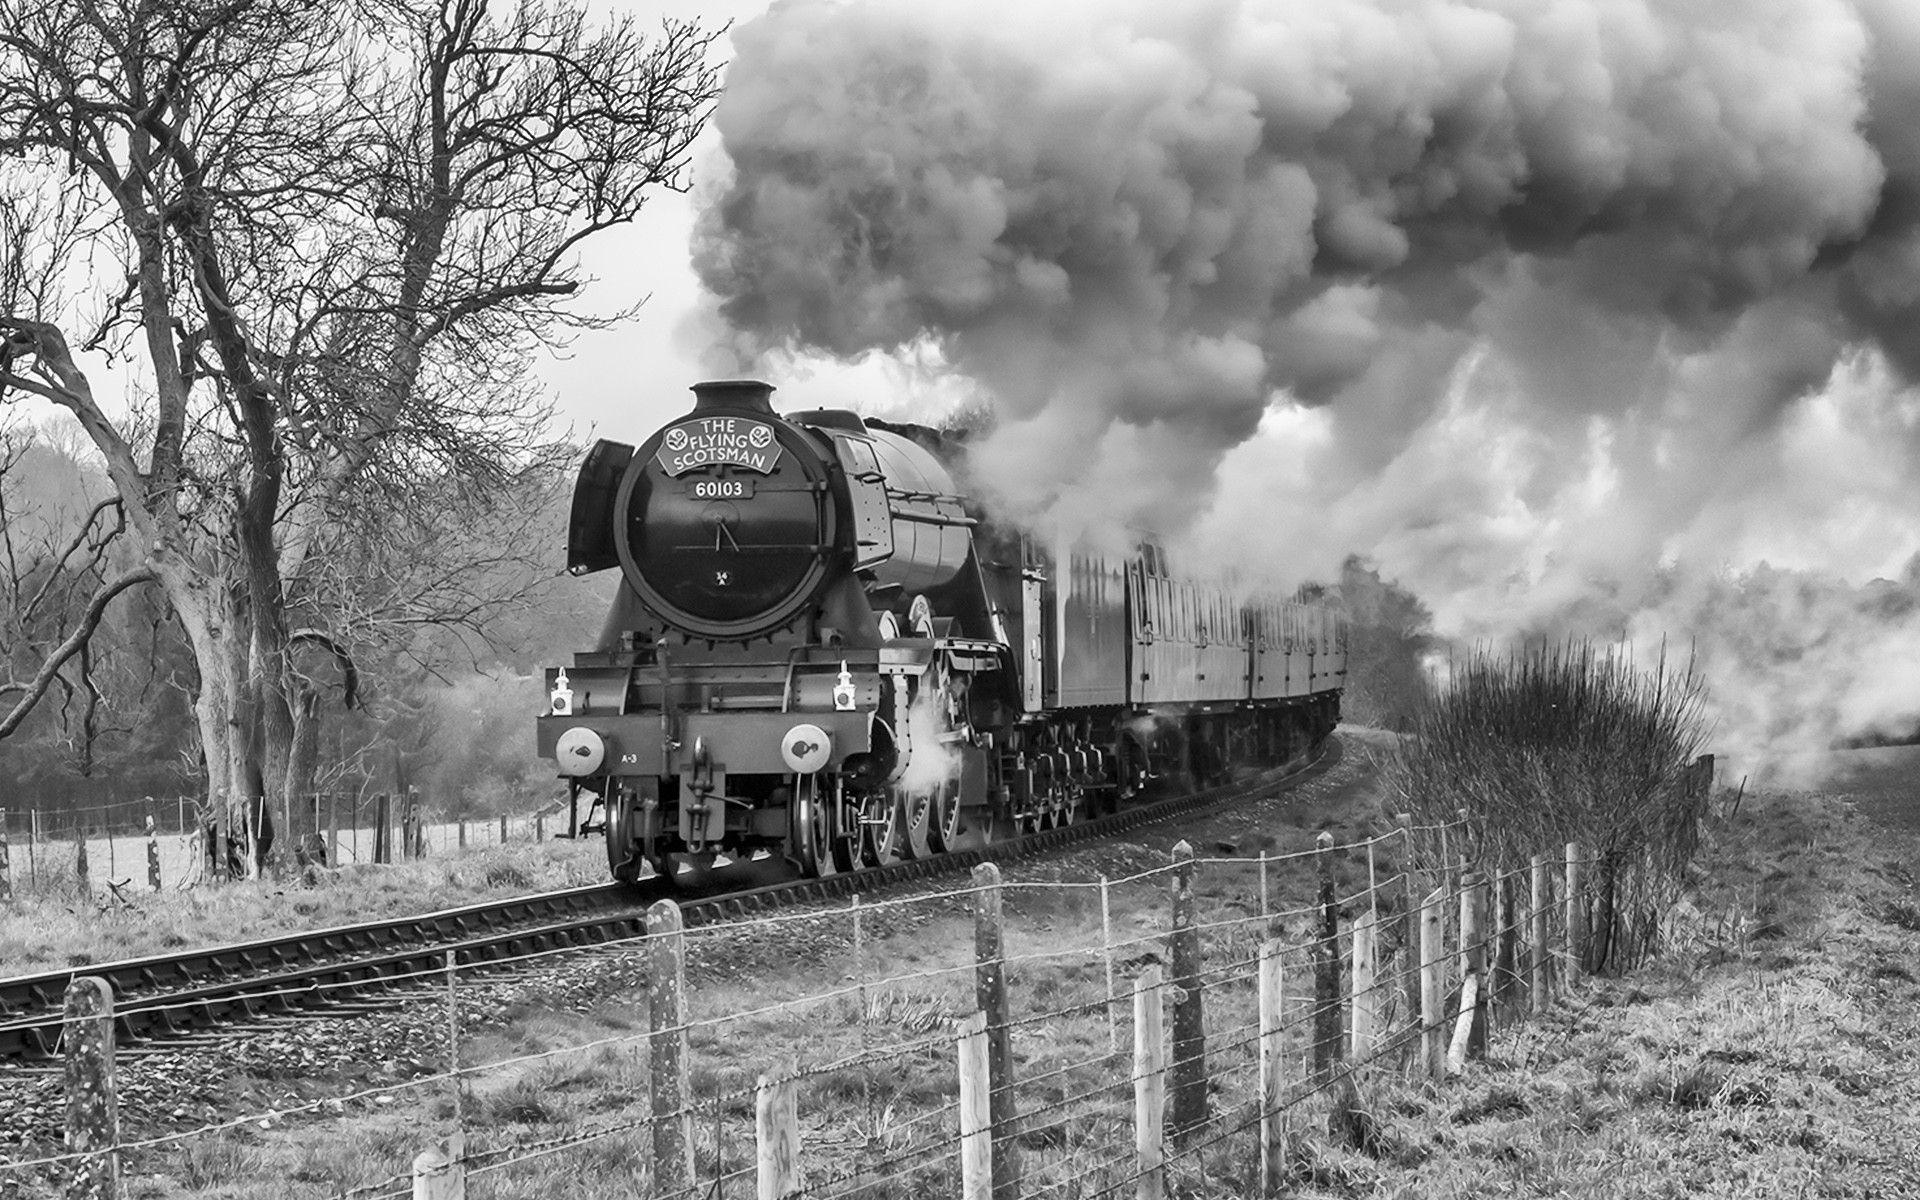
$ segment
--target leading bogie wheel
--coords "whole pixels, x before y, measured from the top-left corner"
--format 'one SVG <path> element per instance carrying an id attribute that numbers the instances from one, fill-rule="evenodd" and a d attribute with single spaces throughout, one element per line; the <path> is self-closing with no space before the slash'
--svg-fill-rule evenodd
<path id="1" fill-rule="evenodd" d="M 814 806 L 810 818 L 810 836 L 814 857 L 813 875 L 824 878 L 839 874 L 844 869 L 841 859 L 845 856 L 837 853 L 838 833 L 833 801 L 823 796 Z"/>
<path id="2" fill-rule="evenodd" d="M 603 831 L 609 871 L 613 878 L 622 883 L 634 883 L 642 877 L 642 857 L 631 841 L 629 803 L 624 799 L 608 799 Z"/>
<path id="3" fill-rule="evenodd" d="M 797 778 L 791 804 L 790 836 L 802 873 L 811 877 L 825 878 L 840 873 L 833 852 L 835 823 L 830 796 L 816 775 L 802 775 Z"/>

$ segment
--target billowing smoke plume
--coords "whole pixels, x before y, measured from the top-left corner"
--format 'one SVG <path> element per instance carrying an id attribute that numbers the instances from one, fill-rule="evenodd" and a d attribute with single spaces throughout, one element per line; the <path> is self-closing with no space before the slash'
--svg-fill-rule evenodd
<path id="1" fill-rule="evenodd" d="M 1688 604 L 1765 561 L 1854 581 L 1899 575 L 1920 546 L 1920 413 L 1908 382 L 1920 365 L 1920 6 L 1897 0 L 1222 0 L 1208 4 L 856 0 L 783 4 L 735 33 L 736 56 L 716 119 L 730 166 L 706 208 L 695 257 L 739 355 L 933 353 L 993 400 L 1001 421 L 973 458 L 981 484 L 1027 519 L 1097 536 L 1150 531 L 1286 582 L 1330 574 L 1355 550 L 1429 599 L 1446 632 L 1474 637 L 1578 630 L 1739 646 L 1707 635 L 1713 620 L 1759 618 L 1736 605 Z M 1901 626 L 1869 604 L 1858 613 L 1864 642 Z M 1867 724 L 1920 713 L 1920 697 L 1894 697 Z M 1847 691 L 1838 675 L 1805 696 Z"/>

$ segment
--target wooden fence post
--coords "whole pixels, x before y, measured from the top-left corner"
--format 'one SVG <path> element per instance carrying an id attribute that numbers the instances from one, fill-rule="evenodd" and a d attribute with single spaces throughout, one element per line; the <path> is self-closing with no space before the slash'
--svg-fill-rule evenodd
<path id="1" fill-rule="evenodd" d="M 693 1123 L 687 1084 L 688 1036 L 685 1013 L 685 972 L 683 922 L 679 906 L 669 899 L 655 902 L 648 910 L 649 1077 L 654 1159 L 654 1188 L 667 1195 L 691 1190 L 694 1184 Z"/>
<path id="2" fill-rule="evenodd" d="M 860 1052 L 864 1057 L 871 1049 L 870 1002 L 868 993 L 864 928 L 862 917 L 862 896 L 857 892 L 850 897 L 850 918 L 853 970 L 856 987 L 855 993 Z M 862 1072 L 861 1083 L 863 1102 L 863 1110 L 869 1132 L 876 1126 L 872 1087 L 872 1072 Z"/>
<path id="3" fill-rule="evenodd" d="M 241 852 L 244 878 L 251 879 L 255 877 L 257 870 L 255 847 L 259 831 L 259 820 L 265 804 L 265 797 L 247 797 L 243 803 L 241 827 Z"/>
<path id="4" fill-rule="evenodd" d="M 336 867 L 340 866 L 339 803 L 339 793 L 327 793 L 325 797 L 329 835 L 327 865 Z"/>
<path id="5" fill-rule="evenodd" d="M 1367 858 L 1367 874 L 1368 884 L 1367 893 L 1368 909 L 1377 915 L 1379 903 L 1378 896 L 1378 881 L 1375 844 L 1378 839 L 1370 835 L 1364 844 Z"/>
<path id="6" fill-rule="evenodd" d="M 1493 968 L 1489 999 L 1499 1010 L 1501 1020 L 1505 1020 L 1512 1007 L 1518 980 L 1517 971 L 1518 940 L 1516 890 L 1514 876 L 1510 871 L 1496 874 L 1494 908 L 1496 956 Z"/>
<path id="7" fill-rule="evenodd" d="M 1584 973 L 1587 947 L 1584 899 L 1584 871 L 1583 852 L 1580 842 L 1574 841 L 1565 845 L 1564 890 L 1563 902 L 1566 945 L 1566 978 L 1570 981 L 1577 979 Z"/>
<path id="8" fill-rule="evenodd" d="M 990 1200 L 993 1195 L 993 1157 L 992 1082 L 987 1014 L 978 1010 L 960 1022 L 956 1050 L 959 1072 L 959 1101 L 962 1200 Z M 775 1196 L 766 1189 L 763 1170 L 760 1200 L 775 1200 Z"/>
<path id="9" fill-rule="evenodd" d="M 1531 859 L 1531 943 L 1529 955 L 1531 1011 L 1536 1014 L 1543 1013 L 1549 1005 L 1550 957 L 1547 943 L 1549 902 L 1547 860 L 1543 854 L 1534 854 Z"/>
<path id="10" fill-rule="evenodd" d="M 7 825 L 7 810 L 0 806 L 0 903 L 9 902 L 12 898 L 12 887 L 10 871 L 10 861 Z"/>
<path id="11" fill-rule="evenodd" d="M 1194 879 L 1195 869 L 1193 847 L 1183 839 L 1172 849 L 1173 870 L 1170 877 L 1171 919 L 1169 954 L 1173 1006 L 1170 1074 L 1171 1130 L 1176 1146 L 1184 1146 L 1208 1119 L 1208 1081 L 1206 1072 L 1203 1003 L 1202 951 L 1195 923 Z"/>
<path id="12" fill-rule="evenodd" d="M 757 1200 L 782 1200 L 802 1187 L 799 1165 L 801 1145 L 797 1108 L 797 1090 L 794 1075 L 798 1065 L 789 1059 L 786 1071 L 777 1076 L 760 1075 L 757 1082 L 755 1110 L 756 1122 Z M 964 1138 L 965 1101 L 962 1105 Z M 984 1042 L 982 1038 L 982 1064 L 984 1068 Z M 962 1089 L 966 1086 L 963 1064 Z"/>
<path id="13" fill-rule="evenodd" d="M 379 864 L 391 862 L 391 828 L 390 795 L 384 792 L 376 794 L 374 801 L 373 862 Z"/>
<path id="14" fill-rule="evenodd" d="M 1115 1057 L 1119 1054 L 1118 1030 L 1119 1016 L 1119 1003 L 1116 993 L 1116 965 L 1112 932 L 1109 877 L 1103 873 L 1100 877 L 1100 893 L 1104 971 L 1107 1002 L 1106 1006 L 1109 1035 L 1109 1055 Z"/>
<path id="15" fill-rule="evenodd" d="M 41 833 L 40 813 L 37 808 L 29 810 L 28 836 L 27 845 L 30 886 L 38 891 L 37 849 Z"/>
<path id="16" fill-rule="evenodd" d="M 447 949 L 444 956 L 445 1012 L 447 1035 L 447 1064 L 455 1129 L 464 1129 L 464 1080 L 462 1075 L 459 1033 L 461 1025 L 458 1003 L 456 951 Z"/>
<path id="17" fill-rule="evenodd" d="M 534 838 L 536 842 L 545 841 L 545 814 L 543 809 L 535 812 L 535 829 Z"/>
<path id="18" fill-rule="evenodd" d="M 991 1136 L 991 1170 L 995 1200 L 1016 1200 L 1019 1189 L 1018 1143 L 1011 1046 L 1010 1009 L 1004 959 L 1004 932 L 1000 870 L 994 863 L 980 863 L 973 868 L 976 977 L 976 1009 L 985 1015 L 989 1057 Z"/>
<path id="19" fill-rule="evenodd" d="M 211 827 L 210 835 L 212 862 L 209 878 L 216 881 L 225 878 L 230 861 L 226 846 L 225 830 L 230 824 L 224 804 L 214 803 L 209 806 L 208 821 Z"/>
<path id="20" fill-rule="evenodd" d="M 1261 929 L 1263 938 L 1276 936 L 1278 932 L 1273 928 L 1269 878 L 1268 852 L 1264 849 L 1260 852 L 1258 864 L 1258 881 L 1260 904 Z"/>
<path id="21" fill-rule="evenodd" d="M 83 898 L 91 893 L 89 862 L 83 823 L 76 822 L 74 830 L 76 873 L 76 883 Z"/>
<path id="22" fill-rule="evenodd" d="M 457 821 L 457 844 L 459 849 L 463 851 L 468 847 L 468 824 L 465 816 L 460 816 Z"/>
<path id="23" fill-rule="evenodd" d="M 1319 880 L 1319 919 L 1312 951 L 1315 980 L 1314 1041 L 1313 1050 L 1314 1080 L 1322 1082 L 1330 1079 L 1341 1056 L 1345 1021 L 1342 1013 L 1337 892 L 1332 856 L 1333 836 L 1324 830 L 1316 840 Z"/>
<path id="24" fill-rule="evenodd" d="M 499 841 L 501 845 L 507 844 L 508 836 L 508 814 L 502 813 L 499 819 Z"/>
<path id="25" fill-rule="evenodd" d="M 443 1141 L 433 1144 L 414 1158 L 412 1164 L 413 1200 L 465 1200 L 465 1186 L 464 1135 L 456 1130 Z"/>
<path id="26" fill-rule="evenodd" d="M 1415 876 L 1410 813 L 1399 813 L 1396 819 L 1401 830 L 1404 898 L 1403 958 L 1401 972 L 1406 1012 L 1412 1020 L 1421 1012 L 1421 988 L 1419 968 L 1420 922 L 1419 894 Z"/>
<path id="27" fill-rule="evenodd" d="M 1445 977 L 1444 912 L 1447 894 L 1444 885 L 1431 891 L 1420 906 L 1420 974 L 1424 1064 L 1431 1077 L 1437 1080 L 1445 1079 Z"/>
<path id="28" fill-rule="evenodd" d="M 1463 873 L 1460 900 L 1460 956 L 1463 990 L 1471 986 L 1471 991 L 1462 990 L 1462 1027 L 1467 1031 L 1465 1049 L 1469 1057 L 1484 1059 L 1487 1041 L 1486 1007 L 1484 1003 L 1488 957 L 1486 885 L 1485 876 L 1476 870 Z"/>
<path id="29" fill-rule="evenodd" d="M 1286 1126 L 1284 1064 L 1284 995 L 1283 942 L 1272 937 L 1261 945 L 1258 963 L 1258 1058 L 1260 1077 L 1261 1113 L 1259 1122 L 1261 1151 L 1260 1160 L 1261 1195 L 1268 1200 L 1279 1196 L 1285 1177 Z"/>
<path id="30" fill-rule="evenodd" d="M 1448 1075 L 1462 1073 L 1470 1051 L 1476 1015 L 1480 1006 L 1481 975 L 1471 974 L 1464 977 L 1461 993 L 1460 1010 L 1446 1057 L 1445 1071 Z"/>
<path id="31" fill-rule="evenodd" d="M 150 811 L 146 819 L 147 846 L 147 868 L 148 882 L 151 890 L 159 892 L 162 888 L 159 847 L 157 833 L 157 820 Z"/>
<path id="32" fill-rule="evenodd" d="M 1352 927 L 1350 1029 L 1349 1059 L 1356 1064 L 1366 1063 L 1374 1055 L 1382 1022 L 1384 999 L 1378 988 L 1378 915 L 1371 908 L 1362 912 Z"/>
<path id="33" fill-rule="evenodd" d="M 1164 1200 L 1166 1193 L 1164 1159 L 1164 1122 L 1166 1102 L 1167 1049 L 1164 1026 L 1164 998 L 1161 968 L 1151 964 L 1143 970 L 1137 982 L 1134 998 L 1135 1047 L 1134 1062 L 1136 1166 L 1137 1178 L 1136 1200 Z"/>
<path id="34" fill-rule="evenodd" d="M 72 981 L 66 990 L 64 1004 L 65 1149 L 70 1153 L 90 1155 L 77 1163 L 66 1190 L 67 1200 L 119 1200 L 121 1193 L 121 1166 L 117 1149 L 120 1137 L 115 1066 L 114 996 L 110 985 L 102 977 L 84 976 Z"/>

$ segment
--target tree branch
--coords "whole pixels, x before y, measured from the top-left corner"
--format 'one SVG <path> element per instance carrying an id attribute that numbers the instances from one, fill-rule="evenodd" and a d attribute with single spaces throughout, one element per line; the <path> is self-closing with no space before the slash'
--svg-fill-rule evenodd
<path id="1" fill-rule="evenodd" d="M 22 622 L 29 620 L 52 589 L 67 561 L 85 545 L 90 546 L 94 560 L 89 566 L 96 565 L 105 549 L 125 528 L 124 512 L 118 497 L 114 496 L 101 501 L 89 513 L 73 537 L 56 557 L 48 569 L 48 573 L 33 597 L 20 611 L 19 618 Z M 91 542 L 90 537 L 94 523 L 103 511 L 110 508 L 114 509 L 118 518 L 114 528 L 98 543 Z"/>
<path id="2" fill-rule="evenodd" d="M 44 696 L 65 663 L 87 644 L 98 626 L 107 606 L 115 597 L 134 586 L 155 581 L 158 575 L 150 568 L 142 567 L 125 573 L 104 585 L 90 601 L 78 625 L 52 652 L 30 681 L 0 684 L 0 696 L 16 693 L 24 693 L 11 711 L 0 722 L 0 739 L 11 736 Z"/>

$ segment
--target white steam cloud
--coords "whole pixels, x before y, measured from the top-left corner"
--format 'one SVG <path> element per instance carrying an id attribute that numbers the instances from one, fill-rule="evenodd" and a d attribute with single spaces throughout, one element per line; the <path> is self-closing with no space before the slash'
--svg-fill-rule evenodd
<path id="1" fill-rule="evenodd" d="M 851 0 L 785 3 L 735 32 L 736 55 L 715 120 L 728 160 L 697 235 L 696 263 L 725 323 L 728 354 L 933 355 L 993 399 L 1001 422 L 972 460 L 979 485 L 1026 519 L 1099 535 L 1149 531 L 1288 583 L 1331 575 L 1348 552 L 1367 554 L 1432 604 L 1445 632 L 1472 637 L 1567 631 L 1698 644 L 1719 696 L 1723 740 L 1748 750 L 1785 738 L 1851 734 L 1920 721 L 1920 692 L 1889 656 L 1920 644 L 1910 608 L 1861 599 L 1856 586 L 1879 575 L 1911 594 L 1920 542 L 1920 408 L 1909 382 L 1920 365 L 1920 11 L 1907 0 L 1215 0 L 1209 4 Z M 1758 602 L 1803 577 L 1753 572 L 1761 561 L 1819 578 L 1824 607 Z M 1791 621 L 1839 622 L 1847 632 L 1802 646 Z"/>

